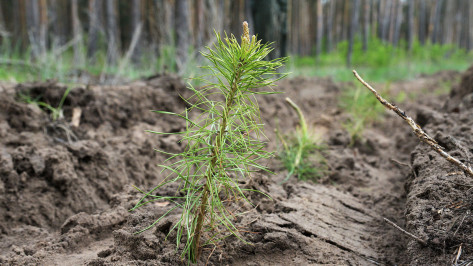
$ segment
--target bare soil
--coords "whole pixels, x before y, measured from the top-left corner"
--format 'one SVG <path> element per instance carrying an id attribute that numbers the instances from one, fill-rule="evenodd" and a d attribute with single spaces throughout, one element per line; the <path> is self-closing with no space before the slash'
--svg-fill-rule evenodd
<path id="1" fill-rule="evenodd" d="M 135 234 L 172 208 L 172 202 L 157 202 L 129 212 L 141 196 L 132 186 L 147 190 L 158 184 L 164 177 L 157 165 L 166 159 L 153 148 L 174 152 L 182 150 L 177 137 L 155 135 L 144 131 L 178 132 L 184 129 L 184 124 L 171 117 L 154 113 L 149 110 L 183 111 L 186 105 L 179 95 L 189 96 L 184 84 L 178 77 L 159 75 L 121 86 L 85 86 L 72 89 L 64 104 L 64 119 L 53 122 L 46 111 L 20 100 L 22 94 L 57 107 L 66 87 L 54 82 L 23 84 L 0 84 L 0 99 L 0 265 L 186 265 L 176 251 L 175 233 L 164 239 L 180 214 L 174 211 L 154 228 L 141 234 Z M 279 146 L 273 130 L 277 127 L 284 133 L 293 132 L 298 123 L 297 116 L 283 99 L 289 97 L 301 106 L 312 129 L 322 134 L 327 147 L 324 152 L 330 171 L 316 183 L 292 178 L 286 183 L 280 184 L 288 173 L 277 158 L 265 162 L 275 174 L 258 173 L 242 185 L 248 188 L 255 188 L 270 194 L 273 200 L 251 193 L 247 196 L 257 207 L 237 206 L 247 210 L 247 214 L 238 218 L 236 225 L 250 245 L 230 236 L 218 246 L 205 246 L 198 265 L 314 265 L 318 264 L 355 265 L 387 264 L 440 265 L 451 263 L 461 245 L 463 251 L 457 263 L 473 260 L 471 180 L 415 138 L 407 124 L 393 114 L 386 113 L 382 122 L 375 123 L 364 131 L 363 140 L 350 147 L 350 137 L 340 124 L 349 116 L 338 107 L 338 98 L 342 89 L 353 88 L 353 83 L 336 83 L 326 78 L 297 78 L 280 82 L 277 89 L 286 93 L 262 97 L 259 101 L 268 137 L 268 149 L 273 150 Z M 415 100 L 402 103 L 403 109 L 412 116 L 451 153 L 468 164 L 473 156 L 473 91 L 471 82 L 473 73 L 472 68 L 463 75 L 462 83 L 455 84 L 461 73 L 443 72 L 410 81 L 391 83 L 390 96 L 402 91 L 419 95 Z M 427 241 L 427 246 L 421 245 L 384 222 L 383 216 Z M 447 82 L 455 83 L 451 96 L 433 93 Z M 81 109 L 80 126 L 70 124 L 75 107 Z M 176 187 L 171 186 L 157 192 L 162 195 L 175 193 Z"/>

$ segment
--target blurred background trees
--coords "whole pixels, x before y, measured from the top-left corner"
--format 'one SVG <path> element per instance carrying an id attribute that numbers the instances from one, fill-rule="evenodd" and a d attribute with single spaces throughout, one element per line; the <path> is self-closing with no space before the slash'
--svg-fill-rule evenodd
<path id="1" fill-rule="evenodd" d="M 470 51 L 473 47 L 473 2 L 465 0 L 267 0 L 131 0 L 0 0 L 0 38 L 3 46 L 8 44 L 11 51 L 37 58 L 48 51 L 59 53 L 72 49 L 75 63 L 81 68 L 106 56 L 106 64 L 114 65 L 125 56 L 129 56 L 132 63 L 140 64 L 143 58 L 163 58 L 173 53 L 175 62 L 166 64 L 167 70 L 178 71 L 184 69 L 188 61 L 197 55 L 196 51 L 209 44 L 214 40 L 213 30 L 241 35 L 241 21 L 247 20 L 252 28 L 252 34 L 257 33 L 264 41 L 276 43 L 273 58 L 290 54 L 298 56 L 318 56 L 332 52 L 341 43 L 348 43 L 346 62 L 350 66 L 354 42 L 360 41 L 364 51 L 370 50 L 370 42 L 375 39 L 407 51 L 411 50 L 415 41 L 420 45 L 433 44 L 448 44 Z"/>

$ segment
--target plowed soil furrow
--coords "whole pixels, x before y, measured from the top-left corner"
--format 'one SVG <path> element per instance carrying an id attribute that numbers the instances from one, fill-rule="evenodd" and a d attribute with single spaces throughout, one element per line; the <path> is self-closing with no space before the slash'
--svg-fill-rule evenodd
<path id="1" fill-rule="evenodd" d="M 176 77 L 158 76 L 153 79 L 135 82 L 125 86 L 77 88 L 72 90 L 64 105 L 65 121 L 52 122 L 46 113 L 37 106 L 20 102 L 17 95 L 27 93 L 54 106 L 60 98 L 65 87 L 54 83 L 6 84 L 1 88 L 0 115 L 0 264 L 80 265 L 168 265 L 187 264 L 176 253 L 176 234 L 168 231 L 180 216 L 175 210 L 156 227 L 142 234 L 135 234 L 173 207 L 173 203 L 161 202 L 150 204 L 134 212 L 127 212 L 141 196 L 131 186 L 150 189 L 165 177 L 156 165 L 166 159 L 152 148 L 175 152 L 183 149 L 176 136 L 164 137 L 146 133 L 145 130 L 176 132 L 184 129 L 184 123 L 148 110 L 184 111 L 185 105 L 179 95 L 188 96 L 183 83 Z M 259 102 L 269 141 L 267 149 L 276 149 L 279 145 L 273 129 L 277 127 L 283 134 L 295 131 L 298 121 L 296 113 L 285 103 L 284 98 L 289 97 L 301 107 L 312 130 L 321 133 L 327 147 L 324 153 L 329 166 L 329 172 L 316 183 L 293 178 L 281 185 L 287 173 L 278 158 L 265 162 L 276 175 L 257 174 L 243 186 L 270 193 L 272 200 L 257 194 L 248 194 L 249 199 L 258 207 L 238 206 L 248 212 L 236 220 L 236 226 L 242 230 L 242 236 L 253 245 L 247 245 L 230 236 L 217 246 L 205 246 L 199 265 L 307 265 L 330 264 L 340 265 L 421 264 L 444 247 L 451 253 L 458 241 L 472 241 L 466 233 L 471 223 L 468 216 L 451 227 L 459 236 L 437 235 L 438 240 L 428 238 L 441 226 L 435 222 L 434 211 L 444 210 L 439 219 L 444 222 L 449 216 L 463 217 L 459 210 L 455 213 L 445 209 L 449 200 L 463 202 L 462 208 L 468 208 L 469 198 L 463 195 L 453 200 L 452 194 L 466 195 L 467 186 L 450 187 L 447 192 L 428 179 L 437 174 L 436 182 L 455 170 L 422 146 L 401 119 L 390 113 L 383 114 L 384 118 L 365 129 L 362 140 L 350 145 L 350 135 L 341 125 L 348 116 L 337 104 L 341 91 L 353 88 L 353 84 L 343 84 L 320 78 L 298 78 L 280 82 L 277 89 L 286 93 L 260 98 Z M 433 93 L 447 81 L 454 82 L 460 74 L 444 72 L 410 81 L 391 83 L 390 96 L 403 91 L 420 96 L 402 103 L 403 109 L 433 133 L 454 134 L 465 147 L 471 147 L 471 121 L 464 110 L 454 118 L 468 126 L 450 124 L 442 108 L 445 97 Z M 383 216 L 420 236 L 440 243 L 427 251 L 382 220 Z M 79 128 L 68 124 L 76 107 L 82 111 Z M 425 213 L 425 202 L 449 195 Z M 178 187 L 172 185 L 157 192 L 163 195 L 172 195 Z M 459 156 L 471 156 L 472 149 L 457 152 Z M 436 258 L 434 262 L 445 262 L 448 257 L 444 251 L 442 259 Z M 455 106 L 458 97 L 453 97 L 448 106 Z M 458 177 L 456 182 L 466 182 Z"/>

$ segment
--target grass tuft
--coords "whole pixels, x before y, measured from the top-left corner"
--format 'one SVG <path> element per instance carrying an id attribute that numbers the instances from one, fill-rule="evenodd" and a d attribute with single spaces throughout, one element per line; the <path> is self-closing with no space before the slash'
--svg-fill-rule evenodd
<path id="1" fill-rule="evenodd" d="M 50 112 L 50 114 L 52 121 L 56 121 L 63 118 L 64 117 L 62 108 L 65 101 L 71 89 L 70 87 L 67 87 L 57 107 L 54 107 L 47 103 L 39 100 L 40 99 L 32 99 L 29 95 L 25 94 L 20 94 L 19 96 L 21 100 L 28 104 L 38 105 L 36 106 L 41 107 L 43 107 L 40 109 L 45 109 Z"/>
<path id="2" fill-rule="evenodd" d="M 370 95 L 369 91 L 364 90 L 361 86 L 357 85 L 355 89 L 345 89 L 339 99 L 339 105 L 349 116 L 342 124 L 343 128 L 349 132 L 351 140 L 350 145 L 353 145 L 356 141 L 361 139 L 363 131 L 368 125 L 380 120 L 384 112 L 383 107 L 377 104 L 377 100 Z"/>
<path id="3" fill-rule="evenodd" d="M 279 156 L 284 164 L 285 168 L 288 170 L 288 174 L 283 181 L 284 184 L 291 176 L 296 175 L 299 180 L 311 180 L 315 181 L 326 173 L 326 167 L 325 160 L 321 152 L 323 148 L 318 137 L 310 133 L 304 116 L 301 110 L 290 98 L 286 98 L 287 103 L 297 112 L 299 119 L 299 125 L 293 135 L 286 137 L 285 140 L 277 130 L 275 131 L 283 146 L 283 150 L 281 151 Z"/>

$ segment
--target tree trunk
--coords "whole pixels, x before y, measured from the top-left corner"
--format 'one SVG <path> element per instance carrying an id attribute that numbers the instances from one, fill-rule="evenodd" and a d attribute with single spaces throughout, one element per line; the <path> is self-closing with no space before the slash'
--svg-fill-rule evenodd
<path id="1" fill-rule="evenodd" d="M 353 6 L 353 3 L 350 1 L 343 1 L 344 3 L 344 16 L 342 27 L 342 34 L 343 36 L 341 40 L 345 40 L 349 39 L 349 33 L 351 25 L 351 17 L 349 17 L 353 14 L 350 11 Z"/>
<path id="2" fill-rule="evenodd" d="M 426 39 L 430 39 L 432 38 L 435 21 L 435 11 L 436 7 L 435 2 L 430 2 L 430 6 L 428 8 L 428 13 L 429 17 L 428 22 L 428 27 Z"/>
<path id="3" fill-rule="evenodd" d="M 300 51 L 299 52 L 300 47 L 299 42 L 300 44 L 299 35 L 300 24 L 299 21 L 299 8 L 300 2 L 297 0 L 292 0 L 290 3 L 290 23 L 291 33 L 290 37 L 291 47 L 291 52 L 294 54 L 298 55 Z"/>
<path id="4" fill-rule="evenodd" d="M 387 41 L 389 38 L 390 18 L 390 14 L 392 3 L 393 0 L 387 0 L 384 4 L 383 8 L 382 21 L 382 28 L 381 39 Z"/>
<path id="5" fill-rule="evenodd" d="M 397 9 L 398 4 L 399 6 L 399 1 L 397 0 L 390 0 L 391 4 L 390 6 L 391 8 L 389 12 L 389 29 L 388 40 L 390 43 L 394 43 L 394 33 L 396 24 L 397 14 L 396 15 Z"/>
<path id="6" fill-rule="evenodd" d="M 175 19 L 176 42 L 177 52 L 177 56 L 176 61 L 177 65 L 177 69 L 181 74 L 186 67 L 188 58 L 190 38 L 189 21 L 189 8 L 187 0 L 176 0 Z"/>
<path id="7" fill-rule="evenodd" d="M 456 5 L 457 5 L 455 13 L 455 44 L 461 47 L 461 43 L 462 27 L 463 23 L 462 22 L 462 4 L 460 1 L 456 1 Z"/>
<path id="8" fill-rule="evenodd" d="M 349 28 L 349 40 L 348 44 L 347 61 L 347 66 L 351 68 L 352 60 L 352 56 L 354 40 L 355 35 L 357 31 L 358 17 L 359 11 L 358 13 L 359 5 L 359 0 L 353 0 L 352 3 L 353 3 L 351 15 L 351 25 Z"/>
<path id="9" fill-rule="evenodd" d="M 419 41 L 421 45 L 425 45 L 426 36 L 427 20 L 426 11 L 426 7 L 425 0 L 419 0 L 419 31 L 418 35 L 419 37 Z"/>
<path id="10" fill-rule="evenodd" d="M 327 17 L 327 53 L 329 53 L 332 51 L 333 47 L 333 37 L 334 35 L 333 22 L 336 18 L 335 9 L 336 11 L 336 0 L 332 0 L 330 1 L 329 2 L 329 14 Z"/>
<path id="11" fill-rule="evenodd" d="M 274 42 L 274 50 L 270 53 L 269 58 L 277 58 L 285 55 L 286 47 L 286 38 L 287 33 L 286 29 L 287 1 L 267 0 L 265 1 L 254 1 L 252 5 L 252 10 L 255 32 L 264 43 L 269 42 Z M 307 41 L 311 40 L 308 38 L 304 38 L 304 44 L 308 46 Z M 310 48 L 308 49 L 304 46 L 304 52 L 310 52 Z"/>
<path id="12" fill-rule="evenodd" d="M 395 17 L 395 25 L 393 37 L 393 45 L 396 46 L 398 45 L 400 37 L 401 25 L 403 20 L 402 3 L 402 2 L 398 0 L 396 6 L 396 10 L 394 15 Z"/>
<path id="13" fill-rule="evenodd" d="M 89 24 L 88 33 L 87 56 L 89 59 L 93 59 L 98 49 L 98 36 L 101 29 L 101 26 L 99 14 L 101 14 L 102 7 L 101 3 L 103 2 L 100 0 L 89 0 L 88 13 L 89 11 Z"/>
<path id="14" fill-rule="evenodd" d="M 370 17 L 370 0 L 363 0 L 363 36 L 362 43 L 363 51 L 366 52 L 368 48 L 369 31 L 370 27 L 369 23 Z"/>
<path id="15" fill-rule="evenodd" d="M 371 8 L 370 7 L 371 11 L 371 36 L 369 37 L 375 37 L 378 31 L 379 25 L 378 23 L 379 19 L 379 1 L 375 0 L 371 0 L 370 4 Z"/>
<path id="16" fill-rule="evenodd" d="M 25 8 L 26 8 L 26 18 L 28 38 L 30 44 L 33 57 L 37 58 L 41 53 L 40 43 L 39 38 L 39 32 L 40 18 L 38 2 L 35 0 L 27 0 Z"/>
<path id="17" fill-rule="evenodd" d="M 384 20 L 384 9 L 385 1 L 383 0 L 379 0 L 377 3 L 377 15 L 378 13 L 377 20 L 377 35 L 379 39 L 383 39 Z"/>
<path id="18" fill-rule="evenodd" d="M 317 0 L 316 3 L 316 11 L 317 23 L 316 42 L 316 57 L 318 58 L 321 54 L 322 50 L 323 30 L 324 29 L 323 24 L 323 15 L 322 4 L 322 0 Z"/>
<path id="19" fill-rule="evenodd" d="M 468 23 L 469 27 L 468 28 L 468 44 L 466 48 L 469 52 L 473 47 L 473 4 L 470 2 L 468 2 Z"/>
<path id="20" fill-rule="evenodd" d="M 167 16 L 170 15 L 166 11 L 166 4 L 164 0 L 154 0 L 154 5 L 153 14 L 149 17 L 153 19 L 151 25 L 151 29 L 153 29 L 151 33 L 151 37 L 156 51 L 159 57 L 161 53 L 161 50 L 166 43 L 166 40 L 170 40 L 172 38 L 169 29 L 170 27 L 167 26 L 168 22 Z"/>
<path id="21" fill-rule="evenodd" d="M 407 50 L 410 51 L 412 50 L 412 46 L 414 37 L 413 31 L 414 27 L 414 4 L 413 0 L 407 2 L 408 6 L 407 7 L 407 27 L 406 31 L 407 35 Z"/>
<path id="22" fill-rule="evenodd" d="M 40 11 L 40 25 L 39 40 L 40 44 L 41 54 L 45 54 L 46 53 L 47 45 L 47 39 L 48 19 L 48 10 L 47 1 L 45 0 L 41 0 L 39 1 Z"/>
<path id="23" fill-rule="evenodd" d="M 204 39 L 205 37 L 206 42 L 213 41 L 215 37 L 214 36 L 213 30 L 216 30 L 217 32 L 221 32 L 222 30 L 221 16 L 218 15 L 218 2 L 215 0 L 205 0 L 205 13 L 204 11 L 205 19 L 205 24 L 204 31 L 205 29 L 205 34 Z M 252 29 L 252 25 L 250 25 L 250 29 Z"/>
<path id="24" fill-rule="evenodd" d="M 280 29 L 278 41 L 279 43 L 279 57 L 286 57 L 287 55 L 288 31 L 287 23 L 288 19 L 288 4 L 287 0 L 279 0 L 279 31 Z"/>
<path id="25" fill-rule="evenodd" d="M 230 33 L 239 38 L 242 34 L 242 26 L 241 26 L 245 18 L 244 19 L 245 7 L 245 2 L 242 0 L 233 0 L 232 2 L 231 0 L 230 29 Z"/>
<path id="26" fill-rule="evenodd" d="M 131 36 L 135 36 L 137 33 L 138 35 L 134 49 L 134 50 L 131 56 L 132 60 L 134 63 L 138 63 L 140 59 L 142 52 L 142 43 L 141 32 L 137 32 L 137 31 L 141 31 L 143 24 L 142 20 L 141 7 L 141 0 L 133 0 L 131 3 L 132 7 L 131 14 L 132 18 L 131 20 L 132 24 L 131 26 L 132 32 Z"/>
<path id="27" fill-rule="evenodd" d="M 72 0 L 71 3 L 72 28 L 74 45 L 73 44 L 74 59 L 74 63 L 79 64 L 77 65 L 82 66 L 81 58 L 82 58 L 81 54 L 82 52 L 81 50 L 82 46 L 82 35 L 81 28 L 78 11 L 78 0 Z"/>
<path id="28" fill-rule="evenodd" d="M 62 40 L 60 40 L 61 24 L 58 22 L 59 18 L 58 14 L 60 9 L 59 4 L 57 0 L 49 0 L 50 4 L 50 10 L 48 10 L 49 19 L 51 26 L 51 34 L 50 38 L 51 42 L 51 47 L 54 49 L 56 45 L 62 43 Z"/>
<path id="29" fill-rule="evenodd" d="M 340 1 L 337 0 L 339 4 L 337 7 L 338 12 L 336 12 L 336 19 L 335 28 L 336 32 L 334 40 L 335 44 L 335 45 L 341 41 L 345 40 L 345 37 L 343 27 L 345 10 L 347 5 L 347 1 L 342 0 Z"/>
<path id="30" fill-rule="evenodd" d="M 441 19 L 441 10 L 443 2 L 443 0 L 436 0 L 435 5 L 435 11 L 433 15 L 433 28 L 431 38 L 431 43 L 435 43 L 439 42 L 440 37 L 440 33 L 441 23 L 440 25 Z"/>
<path id="31" fill-rule="evenodd" d="M 203 0 L 194 0 L 195 8 L 194 30 L 195 36 L 195 41 L 194 39 L 195 47 L 198 51 L 199 50 L 204 46 L 203 39 L 203 34 L 205 33 L 204 18 L 204 4 Z"/>
<path id="32" fill-rule="evenodd" d="M 118 3 L 114 0 L 106 0 L 106 6 L 107 30 L 107 39 L 108 43 L 107 54 L 108 62 L 113 65 L 116 64 L 119 56 L 120 46 L 119 31 L 117 21 L 118 13 L 116 4 Z"/>
<path id="33" fill-rule="evenodd" d="M 3 41 L 4 36 L 8 35 L 7 34 L 6 26 L 5 24 L 5 20 L 3 14 L 3 9 L 0 2 L 0 41 Z"/>
<path id="34" fill-rule="evenodd" d="M 248 21 L 250 34 L 254 33 L 254 21 L 252 13 L 252 1 L 250 0 L 244 0 L 245 4 L 244 9 L 244 20 Z"/>
<path id="35" fill-rule="evenodd" d="M 20 0 L 16 1 L 13 1 L 13 27 L 12 26 L 13 32 L 13 38 L 14 44 L 15 46 L 19 45 L 21 47 L 21 51 L 24 51 L 26 48 L 27 33 L 26 26 L 25 9 L 25 5 L 24 0 Z"/>
<path id="36" fill-rule="evenodd" d="M 455 17 L 455 1 L 446 1 L 446 7 L 444 25 L 444 31 L 443 29 L 444 34 L 442 34 L 442 43 L 446 44 L 450 44 L 453 43 L 453 38 L 455 31 L 454 23 Z"/>
<path id="37" fill-rule="evenodd" d="M 469 1 L 461 1 L 462 18 L 461 23 L 462 23 L 461 34 L 461 47 L 468 49 L 470 45 L 469 42 L 469 17 L 468 19 L 469 11 Z"/>

